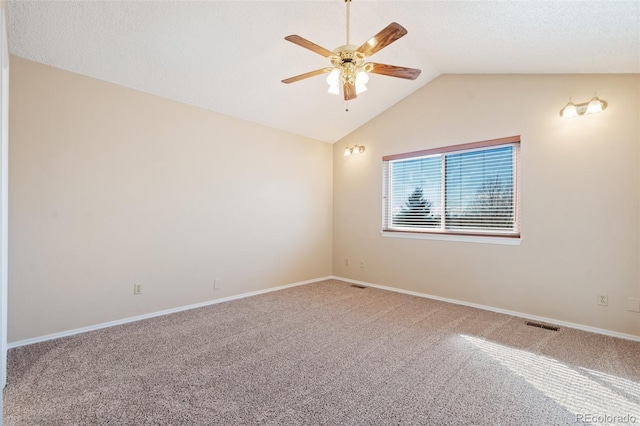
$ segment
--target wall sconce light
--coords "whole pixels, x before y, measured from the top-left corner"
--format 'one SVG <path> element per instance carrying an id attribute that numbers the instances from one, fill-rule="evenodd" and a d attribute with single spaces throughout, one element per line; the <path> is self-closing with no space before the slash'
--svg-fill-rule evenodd
<path id="1" fill-rule="evenodd" d="M 588 114 L 600 112 L 607 108 L 608 104 L 606 101 L 599 99 L 596 95 L 588 102 L 577 104 L 573 104 L 570 97 L 569 103 L 560 111 L 560 116 L 563 118 L 570 118 L 585 115 L 583 114 Z"/>
<path id="2" fill-rule="evenodd" d="M 364 153 L 365 149 L 365 147 L 357 144 L 353 146 L 355 147 L 349 148 L 348 146 L 346 147 L 344 152 L 344 156 L 348 156 L 357 155 Z"/>

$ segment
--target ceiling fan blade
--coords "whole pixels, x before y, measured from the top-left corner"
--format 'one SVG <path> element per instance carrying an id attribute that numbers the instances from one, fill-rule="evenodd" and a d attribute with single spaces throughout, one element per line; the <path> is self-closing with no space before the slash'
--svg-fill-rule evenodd
<path id="1" fill-rule="evenodd" d="M 407 34 L 407 30 L 398 23 L 393 22 L 390 24 L 356 50 L 369 57 L 380 50 Z"/>
<path id="2" fill-rule="evenodd" d="M 289 78 L 282 80 L 282 83 L 288 84 L 319 75 L 324 73 L 328 73 L 331 72 L 332 68 L 322 68 L 324 69 L 320 69 L 313 71 L 309 72 Z"/>
<path id="3" fill-rule="evenodd" d="M 284 38 L 286 40 L 326 57 L 334 56 L 335 53 L 297 35 L 290 35 Z"/>
<path id="4" fill-rule="evenodd" d="M 347 101 L 354 99 L 357 97 L 355 85 L 354 84 L 344 83 L 343 86 L 344 100 Z"/>
<path id="5" fill-rule="evenodd" d="M 409 68 L 405 67 L 376 63 L 368 63 L 367 65 L 372 66 L 369 72 L 372 73 L 389 76 L 412 80 L 414 80 L 420 75 L 421 71 L 420 69 Z"/>

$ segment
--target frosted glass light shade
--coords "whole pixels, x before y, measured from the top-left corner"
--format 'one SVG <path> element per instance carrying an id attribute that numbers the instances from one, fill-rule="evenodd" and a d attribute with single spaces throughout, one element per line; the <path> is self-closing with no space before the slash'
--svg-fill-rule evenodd
<path id="1" fill-rule="evenodd" d="M 356 75 L 356 79 L 355 81 L 356 85 L 363 84 L 361 85 L 365 85 L 369 80 L 369 76 L 366 72 L 361 70 Z"/>
<path id="2" fill-rule="evenodd" d="M 602 112 L 603 108 L 602 102 L 601 102 L 599 98 L 595 97 L 589 102 L 585 113 L 588 114 Z"/>
<path id="3" fill-rule="evenodd" d="M 366 83 L 368 83 L 369 79 L 369 77 L 367 73 L 361 69 L 361 70 L 357 72 L 355 79 L 355 86 L 356 94 L 360 94 L 366 91 L 367 90 Z"/>
<path id="4" fill-rule="evenodd" d="M 563 109 L 561 114 L 562 118 L 568 118 L 577 117 L 578 115 L 577 109 L 575 105 L 571 102 L 569 102 Z"/>
<path id="5" fill-rule="evenodd" d="M 329 74 L 326 79 L 327 84 L 329 84 L 329 86 L 336 86 L 339 84 L 340 76 L 340 71 L 336 68 L 334 68 Z"/>

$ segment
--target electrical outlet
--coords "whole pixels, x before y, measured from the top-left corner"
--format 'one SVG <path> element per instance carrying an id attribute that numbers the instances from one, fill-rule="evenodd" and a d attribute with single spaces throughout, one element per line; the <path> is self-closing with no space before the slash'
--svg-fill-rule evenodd
<path id="1" fill-rule="evenodd" d="M 142 284 L 138 283 L 135 283 L 134 286 L 134 295 L 141 295 L 142 293 Z"/>
<path id="2" fill-rule="evenodd" d="M 214 280 L 213 289 L 215 290 L 219 290 L 221 287 L 221 281 L 220 279 L 216 279 Z"/>
<path id="3" fill-rule="evenodd" d="M 360 259 L 360 268 L 364 268 L 365 266 L 365 261 L 364 259 Z"/>
<path id="4" fill-rule="evenodd" d="M 597 297 L 597 304 L 601 306 L 608 306 L 608 295 L 606 294 L 598 294 Z"/>
<path id="5" fill-rule="evenodd" d="M 345 266 L 349 266 L 349 258 L 345 258 L 344 263 Z"/>
<path id="6" fill-rule="evenodd" d="M 627 310 L 633 312 L 640 312 L 640 298 L 638 298 L 628 297 L 627 302 Z"/>

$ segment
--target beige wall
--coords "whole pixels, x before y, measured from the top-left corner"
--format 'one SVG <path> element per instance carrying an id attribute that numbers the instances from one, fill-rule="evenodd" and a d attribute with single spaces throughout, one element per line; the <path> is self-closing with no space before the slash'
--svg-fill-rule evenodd
<path id="1" fill-rule="evenodd" d="M 640 314 L 626 311 L 626 298 L 640 296 L 638 261 L 639 257 L 640 157 L 639 91 L 640 76 L 634 75 L 443 75 L 334 145 L 334 224 L 333 255 L 334 275 L 389 286 L 640 336 Z M 386 238 L 381 236 L 381 156 L 437 147 L 521 134 L 521 192 L 522 244 L 516 246 L 425 240 Z M 587 102 L 595 92 L 610 105 L 603 113 L 569 120 L 561 120 L 558 113 L 571 96 L 577 102 Z M 344 147 L 355 143 L 365 144 L 366 154 L 358 157 L 343 157 Z M 596 306 L 596 293 L 608 293 L 609 307 Z M 365 259 L 365 268 L 359 268 L 359 259 Z M 350 267 L 343 264 L 346 257 L 351 259 Z"/>
<path id="2" fill-rule="evenodd" d="M 9 342 L 17 341 L 175 307 L 330 275 L 331 271 L 332 191 L 332 145 L 311 140 L 18 58 L 12 56 L 10 96 L 10 189 Z M 133 283 L 143 283 L 143 295 L 133 296 Z M 213 279 L 221 278 L 221 290 L 213 291 Z"/>
<path id="3" fill-rule="evenodd" d="M 10 245 L 9 342 L 20 340 L 327 275 L 335 275 L 640 336 L 640 315 L 625 310 L 627 296 L 640 297 L 640 141 L 639 76 L 633 75 L 525 76 L 442 76 L 333 146 L 24 60 L 12 56 L 10 114 Z M 510 246 L 381 237 L 381 159 L 383 155 L 522 134 L 522 245 Z M 610 104 L 603 114 L 562 121 L 557 113 L 571 95 L 576 102 L 587 101 L 595 91 Z M 341 155 L 346 144 L 366 144 L 365 156 L 346 158 Z M 609 307 L 595 306 L 596 292 L 609 294 Z M 144 295 L 132 296 L 134 282 L 143 283 Z M 222 290 L 212 291 L 213 278 L 222 279 Z"/>

